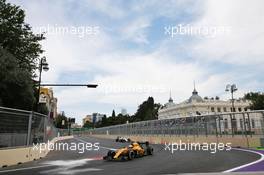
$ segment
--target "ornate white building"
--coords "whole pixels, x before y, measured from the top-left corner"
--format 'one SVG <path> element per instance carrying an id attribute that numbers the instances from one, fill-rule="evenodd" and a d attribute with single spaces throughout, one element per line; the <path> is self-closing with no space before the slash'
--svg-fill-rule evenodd
<path id="1" fill-rule="evenodd" d="M 232 104 L 231 100 L 225 101 L 219 99 L 219 97 L 213 98 L 209 98 L 205 97 L 204 99 L 200 96 L 199 96 L 197 91 L 194 86 L 194 89 L 190 98 L 181 103 L 177 104 L 174 103 L 172 98 L 170 96 L 168 103 L 166 103 L 163 107 L 159 109 L 158 115 L 158 119 L 166 119 L 175 118 L 190 117 L 203 114 L 209 114 L 220 113 L 231 112 L 232 108 Z M 240 112 L 247 111 L 249 110 L 250 102 L 247 100 L 241 99 L 237 99 L 239 100 L 234 100 L 234 112 Z"/>

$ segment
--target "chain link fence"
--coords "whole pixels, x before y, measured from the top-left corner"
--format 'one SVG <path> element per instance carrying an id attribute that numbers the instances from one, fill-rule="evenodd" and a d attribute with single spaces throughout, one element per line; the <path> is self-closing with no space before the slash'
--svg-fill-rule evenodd
<path id="1" fill-rule="evenodd" d="M 112 126 L 108 127 L 98 128 L 88 131 L 84 131 L 83 134 L 96 134 L 119 135 L 153 135 L 188 136 L 190 135 L 195 136 L 207 136 L 212 135 L 217 136 L 230 135 L 234 136 L 239 135 L 244 135 L 248 136 L 257 135 L 264 135 L 264 110 L 262 111 L 239 112 L 235 113 L 225 113 L 205 115 L 201 115 L 182 118 L 169 119 L 144 121 L 140 122 Z"/>
<path id="2" fill-rule="evenodd" d="M 27 111 L 15 109 L 0 107 L 0 148 L 12 147 L 25 146 L 29 146 L 33 144 L 46 142 L 60 135 L 65 135 L 65 132 L 59 130 L 54 126 L 53 121 L 49 119 L 46 115 L 41 114 L 30 111 Z"/>

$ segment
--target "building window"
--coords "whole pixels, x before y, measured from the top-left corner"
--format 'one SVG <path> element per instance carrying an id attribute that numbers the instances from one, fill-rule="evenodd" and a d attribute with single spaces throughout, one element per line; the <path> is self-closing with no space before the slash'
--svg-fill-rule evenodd
<path id="1" fill-rule="evenodd" d="M 211 107 L 211 112 L 215 112 L 215 111 L 214 107 Z"/>
<path id="2" fill-rule="evenodd" d="M 245 108 L 244 107 L 244 111 L 247 111 L 249 109 Z"/>
<path id="3" fill-rule="evenodd" d="M 236 112 L 236 109 L 231 107 L 230 110 L 232 112 Z"/>
<path id="4" fill-rule="evenodd" d="M 227 111 L 226 107 L 223 108 L 224 112 L 228 112 Z"/>
<path id="5" fill-rule="evenodd" d="M 240 108 L 238 108 L 238 111 L 241 112 L 243 110 Z"/>
<path id="6" fill-rule="evenodd" d="M 217 109 L 217 112 L 221 112 L 221 108 L 219 106 Z"/>

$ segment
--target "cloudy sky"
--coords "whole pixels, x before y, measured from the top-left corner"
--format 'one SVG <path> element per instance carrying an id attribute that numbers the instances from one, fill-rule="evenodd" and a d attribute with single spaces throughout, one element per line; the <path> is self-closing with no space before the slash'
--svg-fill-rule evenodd
<path id="1" fill-rule="evenodd" d="M 201 1 L 197 0 L 104 0 L 97 1 L 93 0 L 29 0 L 25 1 L 15 0 L 8 1 L 20 5 L 26 12 L 26 22 L 32 25 L 35 32 L 45 31 L 47 39 L 41 43 L 50 66 L 50 71 L 43 73 L 43 83 L 95 83 L 100 86 L 96 89 L 89 89 L 81 87 L 60 87 L 54 88 L 55 94 L 58 98 L 59 111 L 64 111 L 68 116 L 76 117 L 79 124 L 85 115 L 95 112 L 110 114 L 114 108 L 118 114 L 122 108 L 127 109 L 128 113 L 133 114 L 136 110 L 138 105 L 149 96 L 153 96 L 156 102 L 166 103 L 171 89 L 173 99 L 177 103 L 189 98 L 193 89 L 193 81 L 196 81 L 196 88 L 201 96 L 219 96 L 223 99 L 228 99 L 230 94 L 225 93 L 225 84 L 236 83 L 239 89 L 234 96 L 239 97 L 250 91 L 264 91 L 264 10 L 264 0 L 205 0 Z"/>

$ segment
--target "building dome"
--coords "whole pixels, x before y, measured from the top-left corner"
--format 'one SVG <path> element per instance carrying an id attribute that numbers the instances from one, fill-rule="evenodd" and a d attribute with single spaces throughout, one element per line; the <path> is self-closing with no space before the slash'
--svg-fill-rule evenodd
<path id="1" fill-rule="evenodd" d="M 170 97 L 168 101 L 169 103 L 173 103 L 173 99 Z"/>
<path id="2" fill-rule="evenodd" d="M 173 100 L 171 96 L 171 91 L 170 93 L 170 97 L 168 101 L 165 105 L 167 107 L 173 106 L 174 104 Z"/>
<path id="3" fill-rule="evenodd" d="M 192 96 L 190 97 L 188 101 L 189 103 L 196 102 L 203 102 L 203 101 L 202 97 L 199 96 L 197 91 L 194 87 L 193 93 L 192 91 Z"/>

